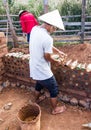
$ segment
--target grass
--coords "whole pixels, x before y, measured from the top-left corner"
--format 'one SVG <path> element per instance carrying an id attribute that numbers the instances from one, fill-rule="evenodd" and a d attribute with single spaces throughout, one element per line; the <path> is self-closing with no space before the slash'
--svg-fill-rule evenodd
<path id="1" fill-rule="evenodd" d="M 79 42 L 54 42 L 54 45 L 57 47 L 66 45 L 75 44 L 79 44 Z"/>

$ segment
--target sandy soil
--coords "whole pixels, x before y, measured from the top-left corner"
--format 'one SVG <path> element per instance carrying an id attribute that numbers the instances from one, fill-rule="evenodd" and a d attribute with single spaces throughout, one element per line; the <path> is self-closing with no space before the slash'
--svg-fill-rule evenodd
<path id="1" fill-rule="evenodd" d="M 42 115 L 41 116 L 41 123 L 40 121 L 41 129 L 39 130 L 86 130 L 88 129 L 84 129 L 82 126 L 83 123 L 86 123 L 91 121 L 91 114 L 90 110 L 85 110 L 82 108 L 77 107 L 66 104 L 67 109 L 64 113 L 57 115 L 51 115 L 51 107 L 49 99 L 48 98 L 39 104 L 41 108 Z M 17 118 L 17 114 L 21 107 L 28 103 L 30 99 L 32 101 L 34 98 L 33 92 L 18 88 L 14 87 L 16 88 L 5 88 L 1 94 L 0 92 L 0 130 L 21 130 L 19 126 L 19 120 Z M 12 103 L 12 105 L 10 109 L 8 110 L 4 110 L 4 105 L 8 103 Z M 64 103 L 60 102 L 60 105 Z"/>

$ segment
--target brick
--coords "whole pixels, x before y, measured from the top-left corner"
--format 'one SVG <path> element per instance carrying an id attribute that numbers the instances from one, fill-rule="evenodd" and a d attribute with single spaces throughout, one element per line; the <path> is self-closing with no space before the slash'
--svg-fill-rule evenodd
<path id="1" fill-rule="evenodd" d="M 1 52 L 0 50 L 0 58 L 2 58 L 5 54 L 9 53 L 8 52 L 7 48 L 4 48 L 4 50 L 3 48 Z"/>
<path id="2" fill-rule="evenodd" d="M 13 74 L 6 73 L 6 76 L 17 79 L 17 80 L 21 80 L 27 82 L 28 82 L 30 83 L 31 81 L 34 82 L 30 79 L 32 78 L 28 78 L 17 76 L 11 75 Z"/>

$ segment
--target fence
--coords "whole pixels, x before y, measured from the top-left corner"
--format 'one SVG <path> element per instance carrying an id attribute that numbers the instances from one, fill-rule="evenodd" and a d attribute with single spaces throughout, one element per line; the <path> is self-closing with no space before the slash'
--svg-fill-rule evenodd
<path id="1" fill-rule="evenodd" d="M 52 35 L 55 41 L 58 42 L 80 42 L 82 37 L 82 33 L 84 33 L 84 41 L 90 41 L 91 39 L 91 16 L 86 16 L 85 21 L 84 32 L 81 31 L 83 24 L 82 26 L 81 19 L 81 15 L 74 15 L 72 16 L 62 16 L 63 22 L 64 22 L 65 30 L 65 31 L 58 30 L 53 33 Z M 4 32 L 6 35 L 12 39 L 11 37 L 11 33 L 9 25 L 9 23 L 6 16 L 4 15 L 0 15 L 0 32 Z M 16 33 L 18 37 L 19 37 L 23 36 L 22 29 L 21 31 L 21 26 L 20 24 L 18 15 L 11 15 L 13 25 Z"/>

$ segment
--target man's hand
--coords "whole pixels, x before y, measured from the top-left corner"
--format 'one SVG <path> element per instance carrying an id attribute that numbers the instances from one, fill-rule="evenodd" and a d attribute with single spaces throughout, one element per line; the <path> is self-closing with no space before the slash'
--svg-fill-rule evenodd
<path id="1" fill-rule="evenodd" d="M 60 55 L 55 54 L 57 55 L 53 54 L 52 56 L 53 60 L 54 58 L 56 63 L 58 65 L 64 65 L 66 60 L 67 55 L 65 53 L 61 52 L 60 51 Z"/>
<path id="2" fill-rule="evenodd" d="M 56 59 L 55 62 L 55 66 L 58 67 L 62 64 L 62 63 L 61 59 Z"/>
<path id="3" fill-rule="evenodd" d="M 64 60 L 67 56 L 67 54 L 63 53 L 65 52 L 59 51 L 59 57 L 63 58 Z"/>

